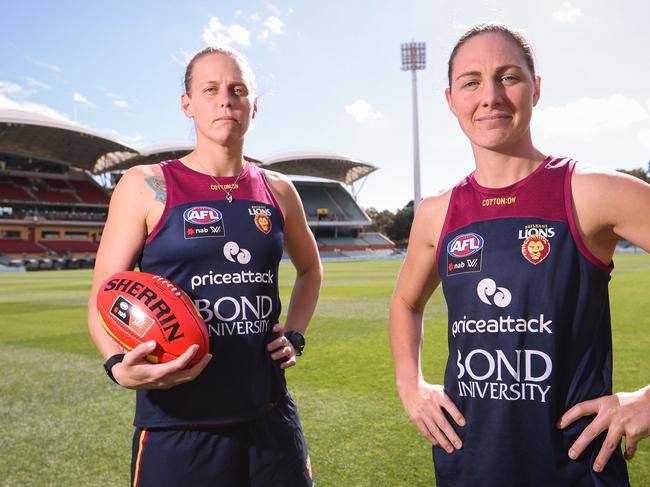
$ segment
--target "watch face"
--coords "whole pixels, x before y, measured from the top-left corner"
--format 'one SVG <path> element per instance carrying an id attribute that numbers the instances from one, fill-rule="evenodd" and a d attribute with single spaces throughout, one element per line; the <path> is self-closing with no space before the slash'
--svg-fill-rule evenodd
<path id="1" fill-rule="evenodd" d="M 305 344 L 305 340 L 302 334 L 296 331 L 288 331 L 285 335 L 292 344 L 297 351 L 301 352 L 304 348 Z"/>

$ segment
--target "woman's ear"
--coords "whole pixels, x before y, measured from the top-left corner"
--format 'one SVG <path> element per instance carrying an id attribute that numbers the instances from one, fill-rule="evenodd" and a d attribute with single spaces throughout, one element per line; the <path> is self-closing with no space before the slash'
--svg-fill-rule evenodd
<path id="1" fill-rule="evenodd" d="M 193 113 L 191 100 L 190 96 L 186 93 L 181 94 L 181 101 L 182 109 L 185 115 L 189 118 L 193 118 Z"/>

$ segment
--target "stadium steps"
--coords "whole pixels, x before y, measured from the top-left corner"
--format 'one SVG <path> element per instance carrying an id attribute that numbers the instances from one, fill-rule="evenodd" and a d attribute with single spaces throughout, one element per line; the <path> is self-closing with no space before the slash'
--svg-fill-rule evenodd
<path id="1" fill-rule="evenodd" d="M 22 252 L 27 253 L 41 253 L 46 252 L 49 250 L 38 243 L 20 239 L 0 239 L 0 253 L 18 253 Z"/>
<path id="2" fill-rule="evenodd" d="M 98 244 L 90 241 L 84 240 L 54 240 L 50 241 L 39 241 L 38 243 L 43 246 L 48 250 L 59 253 L 74 252 L 96 252 L 98 249 Z"/>

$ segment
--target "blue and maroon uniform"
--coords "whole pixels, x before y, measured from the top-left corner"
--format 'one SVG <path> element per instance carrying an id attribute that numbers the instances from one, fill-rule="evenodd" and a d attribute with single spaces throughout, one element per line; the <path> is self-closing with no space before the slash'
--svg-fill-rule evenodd
<path id="1" fill-rule="evenodd" d="M 167 390 L 137 390 L 133 467 L 134 481 L 141 485 L 176 485 L 170 477 L 175 472 L 191 469 L 196 477 L 178 476 L 178 482 L 192 480 L 191 485 L 270 485 L 308 485 L 306 448 L 295 408 L 287 391 L 284 372 L 270 357 L 266 345 L 277 336 L 272 330 L 281 313 L 277 270 L 283 253 L 283 216 L 263 171 L 248 162 L 239 177 L 223 177 L 218 180 L 192 170 L 177 160 L 161 162 L 167 191 L 165 208 L 160 220 L 145 242 L 139 262 L 142 271 L 164 276 L 183 288 L 194 301 L 208 328 L 213 359 L 196 379 Z M 295 471 L 285 479 L 269 470 L 275 464 L 276 470 Z M 266 428 L 276 441 L 264 440 Z M 219 472 L 217 481 L 209 479 L 209 472 Z M 173 459 L 168 472 L 161 465 Z M 232 203 L 227 201 L 227 193 L 233 194 Z M 278 418 L 285 417 L 284 428 Z M 171 451 L 167 457 L 162 452 L 166 449 Z"/>
<path id="2" fill-rule="evenodd" d="M 629 486 L 626 465 L 619 447 L 601 474 L 591 468 L 605 437 L 601 434 L 576 461 L 568 459 L 567 451 L 593 417 L 583 418 L 561 432 L 555 425 L 563 413 L 577 403 L 612 393 L 612 347 L 608 289 L 611 267 L 602 263 L 585 247 L 577 228 L 572 206 L 571 183 L 574 161 L 548 157 L 530 176 L 506 188 L 483 188 L 470 174 L 453 189 L 437 252 L 437 263 L 448 308 L 449 326 L 448 335 L 449 357 L 445 374 L 445 390 L 466 418 L 466 427 L 456 428 L 464 447 L 450 455 L 440 448 L 433 448 L 436 477 L 439 486 Z"/>

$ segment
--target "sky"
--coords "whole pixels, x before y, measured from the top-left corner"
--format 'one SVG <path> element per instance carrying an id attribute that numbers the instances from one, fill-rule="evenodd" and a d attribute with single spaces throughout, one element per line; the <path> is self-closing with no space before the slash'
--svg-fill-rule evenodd
<path id="1" fill-rule="evenodd" d="M 569 157 L 602 169 L 647 167 L 650 156 L 650 2 L 639 0 L 619 2 L 603 0 L 465 0 L 451 2 L 414 0 L 244 1 L 203 0 L 73 1 L 0 0 L 0 108 L 22 109 L 73 122 L 138 148 L 163 143 L 194 141 L 193 126 L 179 108 L 185 64 L 193 53 L 212 43 L 228 44 L 246 54 L 257 76 L 259 111 L 246 138 L 245 153 L 261 160 L 283 153 L 304 150 L 343 154 L 375 165 L 378 169 L 355 187 L 361 207 L 396 210 L 413 198 L 413 166 L 411 73 L 401 71 L 400 43 L 415 41 L 426 42 L 427 69 L 418 72 L 421 175 L 423 197 L 451 186 L 474 169 L 470 146 L 445 102 L 447 58 L 455 42 L 468 27 L 484 21 L 500 21 L 523 31 L 533 47 L 542 84 L 541 98 L 532 117 L 533 142 L 543 153 Z"/>

